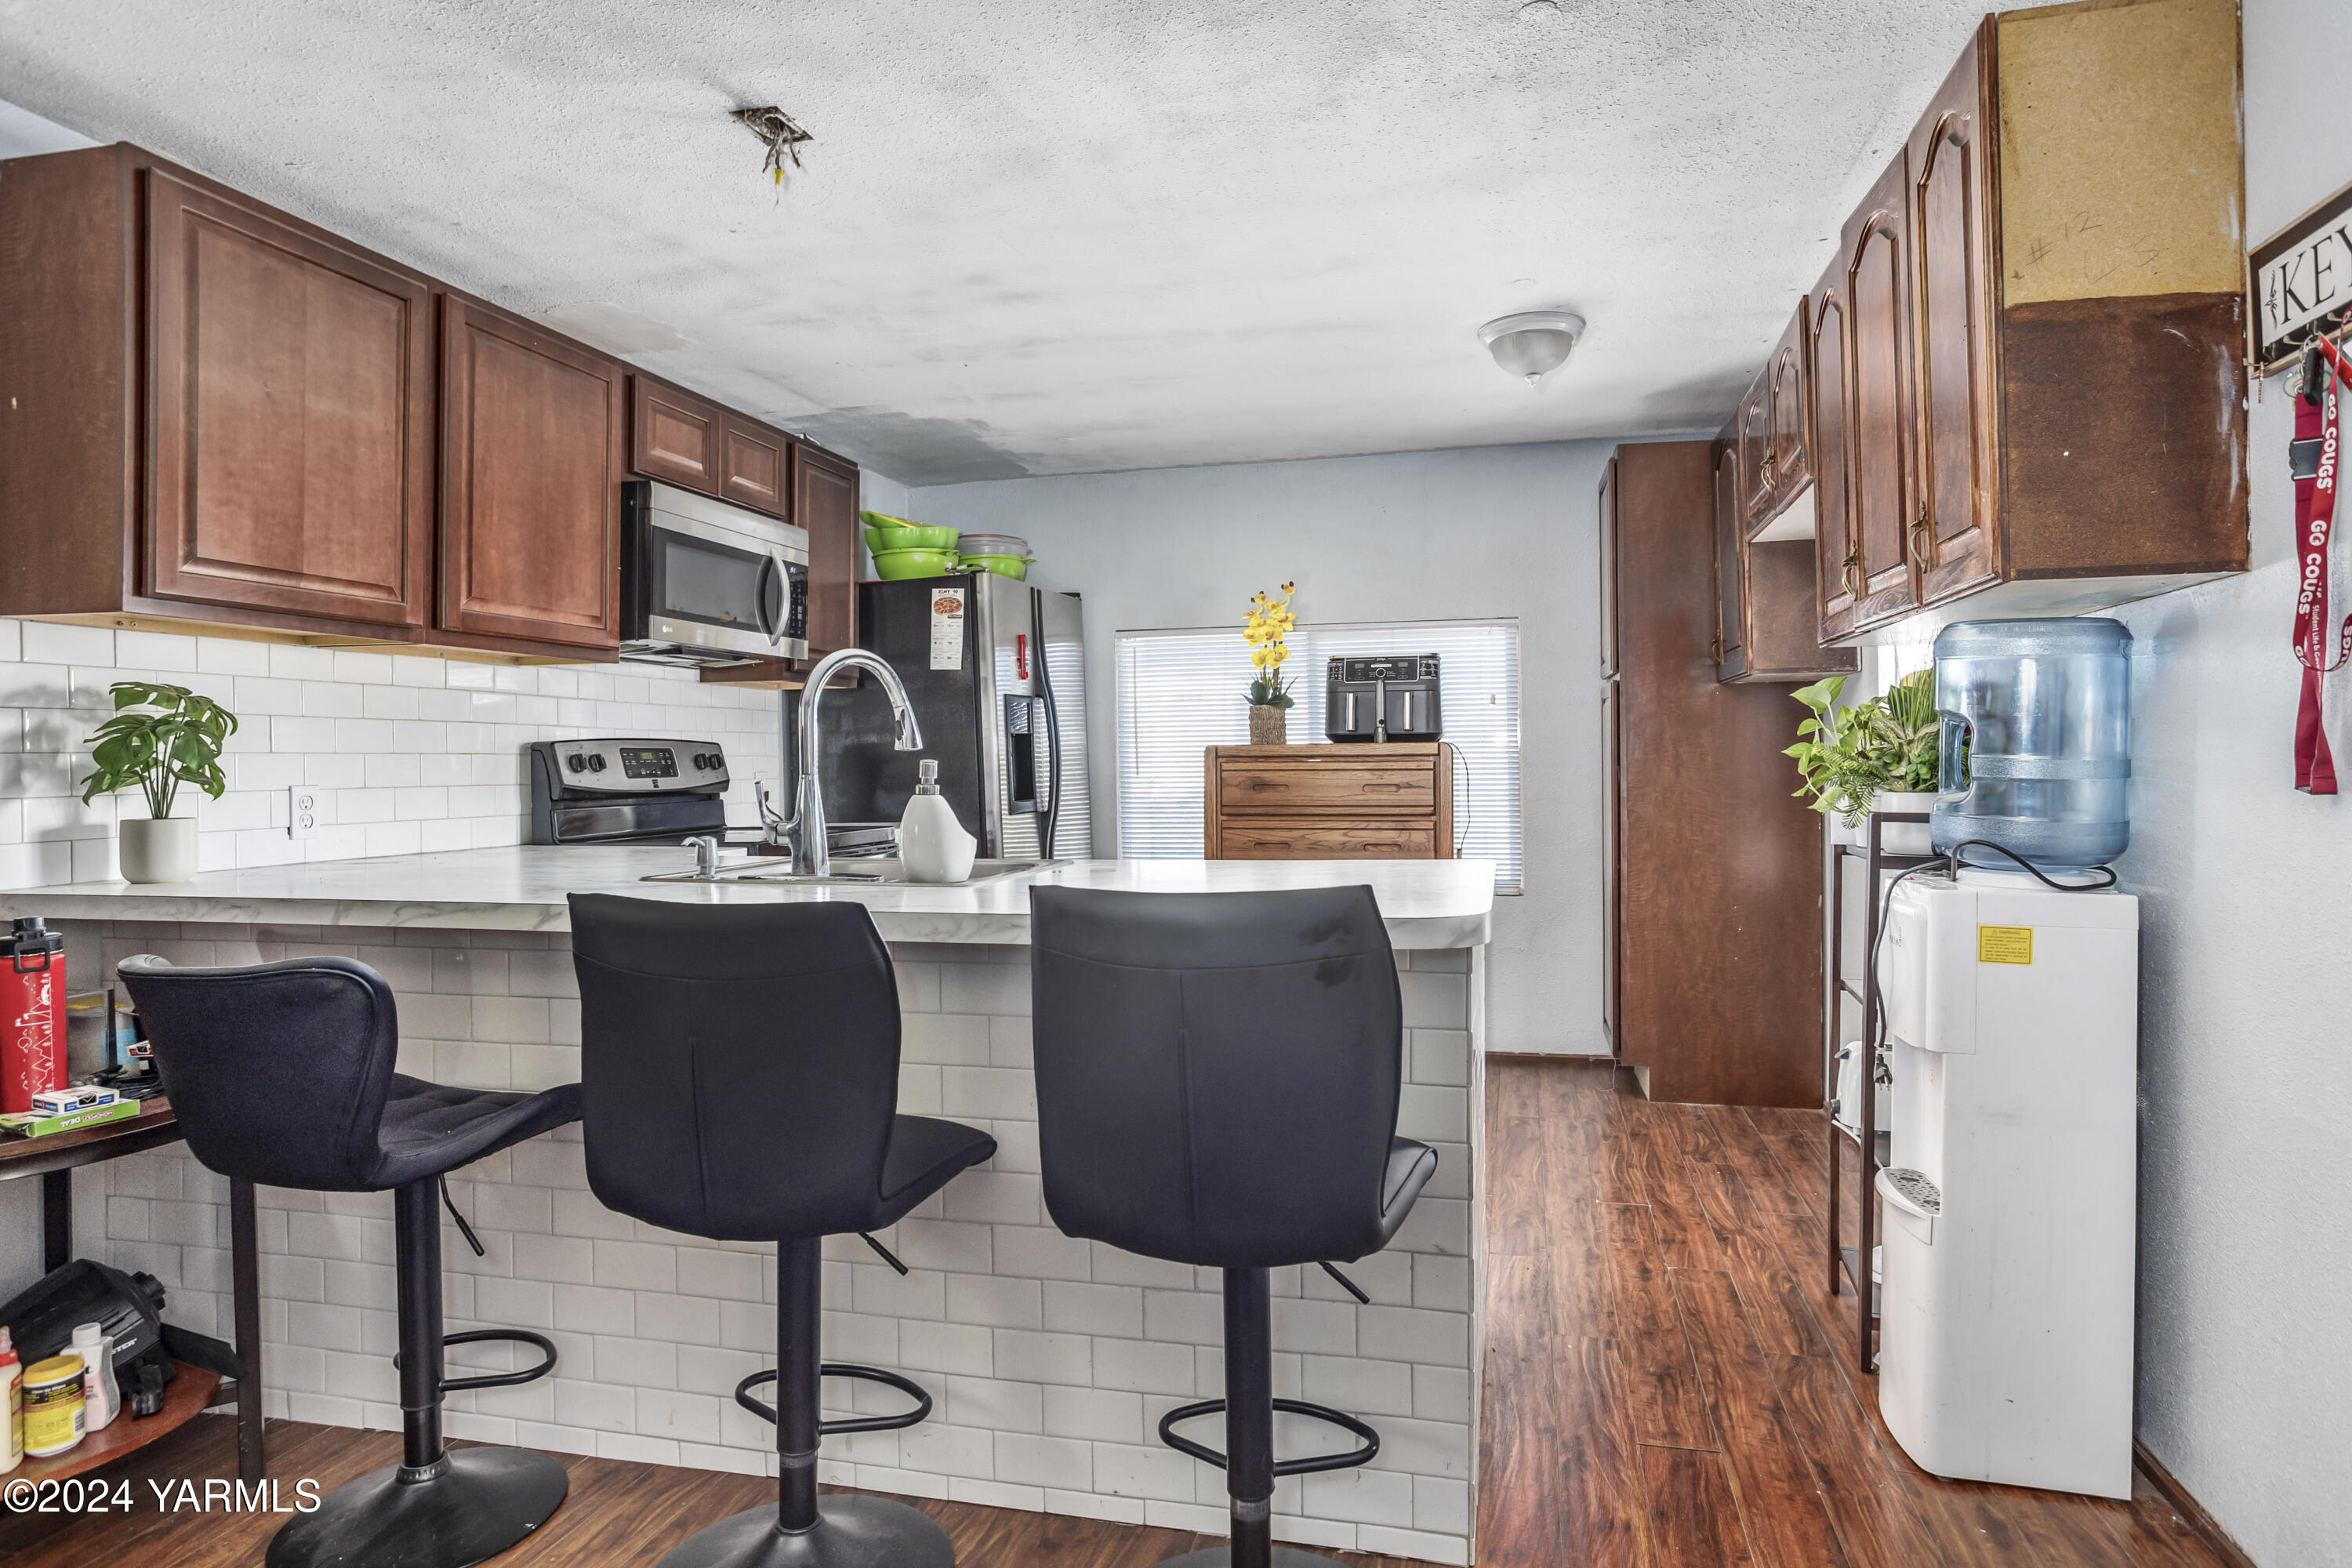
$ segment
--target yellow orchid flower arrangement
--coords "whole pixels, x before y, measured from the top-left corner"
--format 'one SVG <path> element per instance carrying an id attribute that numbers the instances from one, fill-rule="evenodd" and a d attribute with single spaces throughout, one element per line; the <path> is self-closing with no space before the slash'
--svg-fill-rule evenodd
<path id="1" fill-rule="evenodd" d="M 1251 706 L 1287 709 L 1295 704 L 1286 678 L 1279 671 L 1288 657 L 1286 638 L 1297 623 L 1290 603 L 1296 592 L 1295 582 L 1280 584 L 1279 598 L 1261 591 L 1252 597 L 1245 619 L 1244 640 L 1249 647 L 1252 665 L 1258 673 L 1247 690 Z"/>

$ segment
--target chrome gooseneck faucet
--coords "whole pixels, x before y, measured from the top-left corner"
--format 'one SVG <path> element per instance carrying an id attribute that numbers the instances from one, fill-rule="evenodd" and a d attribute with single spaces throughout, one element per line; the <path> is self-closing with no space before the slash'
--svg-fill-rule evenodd
<path id="1" fill-rule="evenodd" d="M 785 823 L 770 822 L 771 835 L 793 845 L 794 870 L 812 877 L 831 876 L 828 834 L 819 773 L 818 721 L 826 683 L 837 670 L 853 666 L 874 671 L 892 706 L 895 730 L 894 749 L 904 752 L 921 750 L 923 743 L 920 728 L 898 674 L 886 661 L 867 650 L 849 647 L 825 656 L 807 674 L 801 702 L 794 752 L 797 786 L 794 815 Z"/>

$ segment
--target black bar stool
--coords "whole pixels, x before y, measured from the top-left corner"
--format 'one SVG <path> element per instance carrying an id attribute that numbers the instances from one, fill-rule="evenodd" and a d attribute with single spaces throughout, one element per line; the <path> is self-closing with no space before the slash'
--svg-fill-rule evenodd
<path id="1" fill-rule="evenodd" d="M 153 955 L 132 955 L 118 966 L 153 1043 L 154 1057 L 188 1149 L 204 1165 L 237 1182 L 325 1192 L 394 1192 L 404 1460 L 331 1491 L 314 1512 L 295 1517 L 271 1539 L 268 1568 L 468 1568 L 520 1542 L 555 1511 L 569 1489 L 564 1466 L 545 1453 L 496 1447 L 445 1449 L 440 1410 L 446 1392 L 528 1383 L 554 1370 L 556 1349 L 546 1337 L 518 1330 L 443 1334 L 440 1209 L 445 1173 L 580 1117 L 577 1085 L 527 1094 L 449 1088 L 394 1073 L 398 1025 L 393 992 L 369 965 L 331 955 L 236 968 L 181 968 Z M 502 1339 L 535 1345 L 545 1360 L 521 1371 L 445 1379 L 443 1346 Z"/>
<path id="2" fill-rule="evenodd" d="M 1151 894 L 1041 887 L 1032 889 L 1034 1054 L 1045 1202 L 1062 1231 L 1151 1258 L 1223 1269 L 1225 1398 L 1178 1407 L 1160 1423 L 1163 1442 L 1227 1471 L 1232 1542 L 1170 1560 L 1191 1568 L 1311 1568 L 1330 1560 L 1271 1543 L 1271 1500 L 1276 1477 L 1361 1465 L 1378 1454 L 1377 1433 L 1341 1411 L 1271 1395 L 1269 1268 L 1357 1260 L 1391 1240 L 1437 1164 L 1433 1149 L 1395 1135 L 1402 1073 L 1401 1005 L 1393 955 L 1370 888 L 1359 886 L 1239 894 Z M 1272 1449 L 1276 1409 L 1331 1422 L 1360 1439 L 1348 1451 L 1277 1462 Z M 1227 1420 L 1223 1454 L 1175 1433 L 1178 1423 L 1222 1410 Z"/>
<path id="3" fill-rule="evenodd" d="M 955 1122 L 896 1114 L 901 1025 L 892 962 L 864 906 L 853 902 L 709 907 L 593 894 L 570 898 L 573 952 L 583 1003 L 583 1079 L 587 1170 L 592 1189 L 607 1207 L 671 1230 L 718 1239 L 779 1242 L 779 1371 L 744 1379 L 737 1401 L 778 1426 L 779 1500 L 703 1529 L 662 1559 L 662 1568 L 950 1568 L 955 1555 L 945 1532 L 925 1512 L 869 1495 L 818 1496 L 815 1465 L 823 1435 L 910 1426 L 929 1415 L 930 1398 L 909 1379 L 878 1369 L 820 1362 L 822 1238 L 884 1229 L 997 1148 L 988 1133 Z M 820 1377 L 857 1377 L 899 1388 L 918 1403 L 902 1415 L 826 1422 L 820 1419 Z M 750 1392 L 772 1377 L 779 1385 L 772 1408 Z"/>

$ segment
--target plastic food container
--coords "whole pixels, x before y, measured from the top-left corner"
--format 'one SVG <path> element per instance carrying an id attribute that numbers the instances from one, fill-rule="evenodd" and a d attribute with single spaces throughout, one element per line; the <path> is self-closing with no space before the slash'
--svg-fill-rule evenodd
<path id="1" fill-rule="evenodd" d="M 951 528 L 921 525 L 887 518 L 883 514 L 866 512 L 860 516 L 866 522 L 866 538 L 869 550 L 876 552 L 916 549 L 953 550 L 958 543 L 958 531 Z"/>
<path id="2" fill-rule="evenodd" d="M 984 533 L 963 533 L 958 541 L 958 550 L 966 557 L 999 555 L 1034 559 L 1026 541 L 1016 536 Z"/>
<path id="3" fill-rule="evenodd" d="M 877 552 L 873 556 L 876 574 L 882 581 L 897 581 L 947 575 L 957 569 L 956 558 L 952 552 L 934 550 L 903 550 Z"/>
<path id="4" fill-rule="evenodd" d="M 22 1417 L 26 1457 L 41 1458 L 64 1453 L 77 1447 L 86 1436 L 85 1364 L 79 1355 L 68 1353 L 37 1362 L 25 1371 L 22 1395 Z"/>

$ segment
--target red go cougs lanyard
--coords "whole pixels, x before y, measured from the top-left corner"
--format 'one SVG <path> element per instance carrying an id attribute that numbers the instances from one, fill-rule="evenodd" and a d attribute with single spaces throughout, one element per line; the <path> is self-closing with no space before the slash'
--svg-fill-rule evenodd
<path id="1" fill-rule="evenodd" d="M 2332 757 L 2321 718 L 2324 674 L 2342 666 L 2352 652 L 2352 616 L 2347 617 L 2331 660 L 2327 637 L 2330 614 L 2327 557 L 2336 496 L 2339 453 L 2338 383 L 2352 384 L 2352 363 L 2326 338 L 2314 338 L 2303 395 L 2296 399 L 2295 447 L 2299 455 L 2315 452 L 2316 461 L 2307 477 L 2297 462 L 2295 481 L 2299 572 L 2293 645 L 2304 674 L 2295 735 L 2295 788 L 2316 795 L 2338 793 Z"/>

